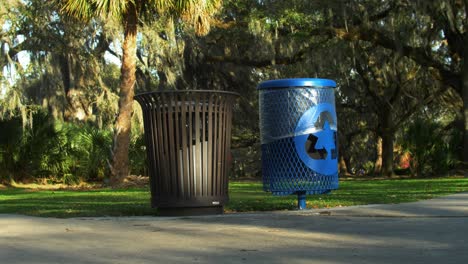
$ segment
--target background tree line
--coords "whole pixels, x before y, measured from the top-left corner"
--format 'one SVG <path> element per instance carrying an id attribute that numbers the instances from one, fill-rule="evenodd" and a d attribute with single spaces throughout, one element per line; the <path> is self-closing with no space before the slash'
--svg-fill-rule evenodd
<path id="1" fill-rule="evenodd" d="M 423 177 L 465 168 L 468 160 L 468 70 L 466 61 L 468 54 L 467 12 L 468 0 L 413 1 L 397 0 L 340 1 L 272 0 L 176 1 L 31 1 L 2 0 L 0 7 L 1 40 L 0 141 L 0 176 L 2 180 L 43 177 L 72 182 L 80 180 L 109 180 L 116 184 L 127 174 L 145 174 L 145 157 L 140 108 L 132 99 L 134 92 L 180 89 L 208 89 L 237 91 L 241 94 L 234 117 L 233 150 L 233 176 L 260 176 L 257 84 L 266 79 L 305 77 L 333 78 L 339 85 L 336 91 L 339 123 L 340 169 L 342 174 L 392 175 L 399 172 Z M 122 3 L 115 7 L 109 3 Z"/>

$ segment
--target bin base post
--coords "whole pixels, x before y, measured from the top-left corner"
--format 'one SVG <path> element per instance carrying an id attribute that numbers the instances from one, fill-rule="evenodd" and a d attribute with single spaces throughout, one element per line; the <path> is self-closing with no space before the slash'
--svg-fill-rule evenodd
<path id="1" fill-rule="evenodd" d="M 306 209 L 306 192 L 304 191 L 299 191 L 297 192 L 298 202 L 298 210 L 302 210 Z"/>
<path id="2" fill-rule="evenodd" d="M 224 208 L 223 206 L 214 206 L 210 207 L 177 207 L 163 208 L 159 207 L 157 210 L 157 215 L 160 216 L 193 216 L 210 215 L 223 214 Z"/>

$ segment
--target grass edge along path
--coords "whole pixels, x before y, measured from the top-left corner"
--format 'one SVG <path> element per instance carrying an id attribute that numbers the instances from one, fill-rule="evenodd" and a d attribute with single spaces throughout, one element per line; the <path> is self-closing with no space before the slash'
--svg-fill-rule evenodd
<path id="1" fill-rule="evenodd" d="M 125 216 L 157 215 L 157 210 L 150 208 L 150 196 L 148 188 L 114 189 L 70 190 L 48 190 L 21 188 L 0 188 L 0 213 L 21 214 L 25 215 L 63 218 L 74 217 Z M 334 191 L 329 194 L 307 196 L 307 208 L 325 208 L 371 204 L 387 204 L 409 202 L 427 199 L 460 192 L 468 192 L 468 178 L 452 178 L 379 180 L 345 180 L 340 182 L 340 189 Z M 225 207 L 225 212 L 243 212 L 258 211 L 291 210 L 296 208 L 296 195 L 286 196 L 274 196 L 269 193 L 263 192 L 261 182 L 249 182 L 231 181 L 229 188 L 230 201 Z"/>

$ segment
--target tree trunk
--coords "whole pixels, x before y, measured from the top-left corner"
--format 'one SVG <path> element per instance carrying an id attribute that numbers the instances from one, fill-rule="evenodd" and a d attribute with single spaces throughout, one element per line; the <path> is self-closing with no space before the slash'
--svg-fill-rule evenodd
<path id="1" fill-rule="evenodd" d="M 136 46 L 137 24 L 137 11 L 134 3 L 130 2 L 128 8 L 127 12 L 124 17 L 124 26 L 125 30 L 124 37 L 122 62 L 121 71 L 121 79 L 119 95 L 119 110 L 114 129 L 114 144 L 111 168 L 111 176 L 110 183 L 115 186 L 121 182 L 129 173 L 129 158 L 128 154 L 129 150 L 131 127 L 131 118 L 133 107 L 134 86 L 136 81 L 136 77 L 135 73 L 136 69 Z"/>
<path id="2" fill-rule="evenodd" d="M 339 161 L 339 172 L 341 176 L 343 176 L 347 175 L 348 170 L 347 165 L 344 158 L 343 154 L 340 154 Z"/>
<path id="3" fill-rule="evenodd" d="M 376 145 L 377 158 L 375 162 L 374 169 L 374 174 L 376 175 L 380 175 L 382 171 L 382 138 L 381 136 L 377 136 L 377 147 Z"/>
<path id="4" fill-rule="evenodd" d="M 346 165 L 347 173 L 348 175 L 352 175 L 353 173 L 352 169 L 352 165 L 350 157 L 344 156 L 344 161 Z"/>
<path id="5" fill-rule="evenodd" d="M 344 158 L 344 150 L 346 150 L 346 145 L 350 142 L 348 141 L 345 142 L 345 141 L 343 137 L 339 137 L 338 140 L 340 144 L 338 146 L 339 164 L 338 162 L 339 174 L 342 176 L 346 175 L 348 170 L 347 165 Z"/>
<path id="6" fill-rule="evenodd" d="M 394 132 L 392 128 L 392 122 L 391 109 L 382 106 L 382 110 L 379 115 L 380 129 L 379 133 L 381 138 L 381 157 L 382 161 L 380 175 L 388 177 L 393 175 L 393 152 L 394 136 Z"/>
<path id="7" fill-rule="evenodd" d="M 387 131 L 382 134 L 382 166 L 381 175 L 389 177 L 393 175 L 393 152 L 394 136 L 392 132 Z"/>

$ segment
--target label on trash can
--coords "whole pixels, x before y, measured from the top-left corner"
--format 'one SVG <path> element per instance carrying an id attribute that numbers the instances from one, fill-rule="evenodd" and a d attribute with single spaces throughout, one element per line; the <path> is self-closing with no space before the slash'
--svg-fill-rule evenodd
<path id="1" fill-rule="evenodd" d="M 302 161 L 312 170 L 321 174 L 328 175 L 336 174 L 338 171 L 338 167 L 337 134 L 337 119 L 334 105 L 327 103 L 322 103 L 312 107 L 302 115 L 296 127 L 294 140 L 296 151 Z"/>
<path id="2" fill-rule="evenodd" d="M 214 205 L 218 205 L 221 203 L 218 201 L 213 201 L 212 204 Z"/>

